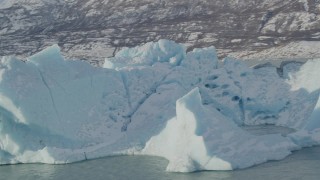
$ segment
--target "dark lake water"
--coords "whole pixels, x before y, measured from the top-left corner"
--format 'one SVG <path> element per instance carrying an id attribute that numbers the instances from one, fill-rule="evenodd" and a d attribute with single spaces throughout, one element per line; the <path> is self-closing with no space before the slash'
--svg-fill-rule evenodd
<path id="1" fill-rule="evenodd" d="M 242 170 L 230 171 L 212 171 L 192 173 L 170 173 L 165 171 L 168 161 L 162 158 L 154 157 L 134 156 L 111 157 L 87 161 L 78 163 L 63 165 L 28 164 L 20 165 L 0 166 L 0 179 L 9 180 L 21 179 L 22 180 L 49 179 L 60 180 L 68 179 L 75 180 L 107 179 L 114 180 L 124 180 L 128 179 L 133 180 L 141 180 L 145 179 L 158 180 L 168 180 L 172 179 L 177 180 L 195 180 L 199 179 L 204 180 L 210 179 L 219 180 L 262 180 L 266 179 L 275 180 L 283 179 L 298 180 L 320 180 L 320 147 L 315 147 L 311 148 L 306 148 L 295 152 L 282 161 L 273 161 L 250 168 Z"/>

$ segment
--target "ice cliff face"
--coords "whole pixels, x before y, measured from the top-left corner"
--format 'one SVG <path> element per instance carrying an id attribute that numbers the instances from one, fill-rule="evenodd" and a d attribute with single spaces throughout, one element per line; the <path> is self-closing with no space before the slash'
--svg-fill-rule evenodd
<path id="1" fill-rule="evenodd" d="M 53 44 L 59 44 L 64 52 L 68 57 L 89 60 L 94 63 L 101 63 L 104 57 L 111 56 L 122 47 L 130 47 L 161 39 L 169 39 L 186 44 L 189 49 L 209 46 L 213 45 L 221 50 L 219 56 L 224 56 L 229 52 L 256 51 L 277 45 L 281 47 L 288 42 L 306 40 L 319 40 L 319 17 L 320 5 L 318 1 L 312 0 L 289 0 L 285 1 L 277 0 L 208 0 L 196 1 L 180 0 L 176 1 L 162 0 L 89 0 L 2 0 L 0 4 L 0 37 L 1 47 L 0 56 L 16 54 L 27 56 Z"/>
<path id="2" fill-rule="evenodd" d="M 0 163 L 4 164 L 37 162 L 46 163 L 67 163 L 110 155 L 139 154 L 163 156 L 171 162 L 166 170 L 172 171 L 187 172 L 199 170 L 228 170 L 248 167 L 270 160 L 278 160 L 287 156 L 291 151 L 307 146 L 320 144 L 318 105 L 319 92 L 318 71 L 319 61 L 311 61 L 303 65 L 289 64 L 280 69 L 270 66 L 263 66 L 249 69 L 243 62 L 228 58 L 220 66 L 214 47 L 195 49 L 187 54 L 184 46 L 167 40 L 161 40 L 155 43 L 149 43 L 138 47 L 122 49 L 114 58 L 106 58 L 104 68 L 97 68 L 80 61 L 67 61 L 62 57 L 58 46 L 53 46 L 30 57 L 24 62 L 12 57 L 3 57 L 0 62 Z M 287 136 L 277 134 L 260 136 L 250 134 L 239 128 L 244 125 L 260 125 L 271 124 L 292 128 L 297 131 Z"/>

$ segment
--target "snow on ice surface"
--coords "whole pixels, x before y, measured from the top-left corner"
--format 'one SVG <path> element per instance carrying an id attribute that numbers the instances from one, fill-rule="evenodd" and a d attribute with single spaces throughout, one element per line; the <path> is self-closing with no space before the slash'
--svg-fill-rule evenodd
<path id="1" fill-rule="evenodd" d="M 125 48 L 118 52 L 115 57 L 106 59 L 104 64 L 104 68 L 117 69 L 130 66 L 137 66 L 152 65 L 157 62 L 167 62 L 170 64 L 175 65 L 179 64 L 185 55 L 185 48 L 182 46 L 171 41 L 164 40 L 160 40 L 156 43 L 149 42 L 142 46 L 133 48 Z"/>
<path id="2" fill-rule="evenodd" d="M 186 54 L 185 46 L 166 40 L 122 50 L 113 58 L 106 59 L 105 68 L 97 68 L 80 61 L 67 61 L 62 57 L 58 46 L 53 46 L 31 57 L 25 63 L 12 57 L 2 57 L 0 64 L 0 164 L 25 163 L 67 163 L 110 155 L 133 154 L 144 154 L 162 156 L 171 161 L 167 170 L 186 172 L 201 170 L 226 170 L 249 167 L 270 160 L 282 159 L 295 149 L 306 146 L 316 145 L 320 143 L 320 132 L 318 111 L 319 85 L 316 70 L 320 61 L 312 61 L 300 67 L 284 67 L 285 79 L 279 76 L 275 67 L 265 66 L 252 69 L 240 61 L 228 57 L 220 67 L 214 47 L 196 49 Z M 279 134 L 258 136 L 249 134 L 238 127 L 245 125 L 262 125 L 270 124 L 292 128 L 297 131 L 285 137 Z"/>

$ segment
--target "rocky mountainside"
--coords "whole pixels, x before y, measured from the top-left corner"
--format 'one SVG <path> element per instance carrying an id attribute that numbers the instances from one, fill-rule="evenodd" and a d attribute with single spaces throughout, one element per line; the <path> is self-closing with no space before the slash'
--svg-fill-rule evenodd
<path id="1" fill-rule="evenodd" d="M 244 57 L 249 54 L 276 46 L 281 46 L 294 41 L 320 41 L 320 0 L 227 0 L 179 0 L 175 1 L 163 0 L 141 0 L 137 1 L 131 0 L 0 0 L 0 56 L 15 54 L 25 56 L 41 50 L 47 46 L 56 43 L 61 46 L 65 55 L 70 58 L 90 59 L 92 63 L 98 63 L 106 57 L 111 56 L 120 48 L 135 46 L 147 42 L 162 39 L 170 39 L 185 44 L 190 49 L 197 47 L 209 46 L 214 45 L 218 50 L 220 57 L 225 56 L 228 52 L 239 53 L 238 57 Z"/>

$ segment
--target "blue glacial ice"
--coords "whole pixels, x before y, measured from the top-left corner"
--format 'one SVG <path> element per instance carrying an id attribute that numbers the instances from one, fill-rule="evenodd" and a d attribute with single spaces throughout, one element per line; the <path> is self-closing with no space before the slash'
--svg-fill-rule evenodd
<path id="1" fill-rule="evenodd" d="M 244 168 L 271 160 L 280 160 L 299 148 L 320 144 L 320 108 L 319 95 L 320 91 L 319 72 L 320 60 L 309 61 L 305 65 L 283 68 L 285 75 L 281 78 L 276 67 L 266 66 L 251 68 L 238 59 L 226 58 L 220 65 L 214 47 L 202 48 L 187 52 L 184 46 L 168 40 L 162 40 L 137 47 L 122 49 L 115 57 L 106 59 L 103 68 L 94 67 L 83 61 L 68 61 L 63 58 L 57 45 L 48 48 L 22 61 L 12 57 L 3 57 L 0 61 L 0 164 L 31 163 L 41 163 L 60 164 L 113 155 L 129 155 L 133 154 L 162 156 L 169 160 L 168 171 L 189 172 L 200 170 L 228 170 Z M 243 131 L 242 126 L 264 125 L 269 124 L 291 128 L 296 131 L 288 135 L 275 134 L 259 136 Z"/>
<path id="2" fill-rule="evenodd" d="M 201 170 L 229 170 L 248 167 L 257 164 L 270 160 L 278 160 L 290 154 L 290 150 L 297 148 L 295 144 L 287 138 L 283 137 L 279 134 L 260 136 L 251 135 L 240 128 L 233 122 L 227 119 L 218 111 L 214 109 L 207 109 L 202 104 L 200 93 L 197 87 L 176 102 L 176 116 L 167 122 L 165 129 L 159 134 L 150 139 L 143 150 L 143 154 L 161 156 L 166 158 L 170 161 L 167 170 L 177 172 L 187 172 Z"/>

